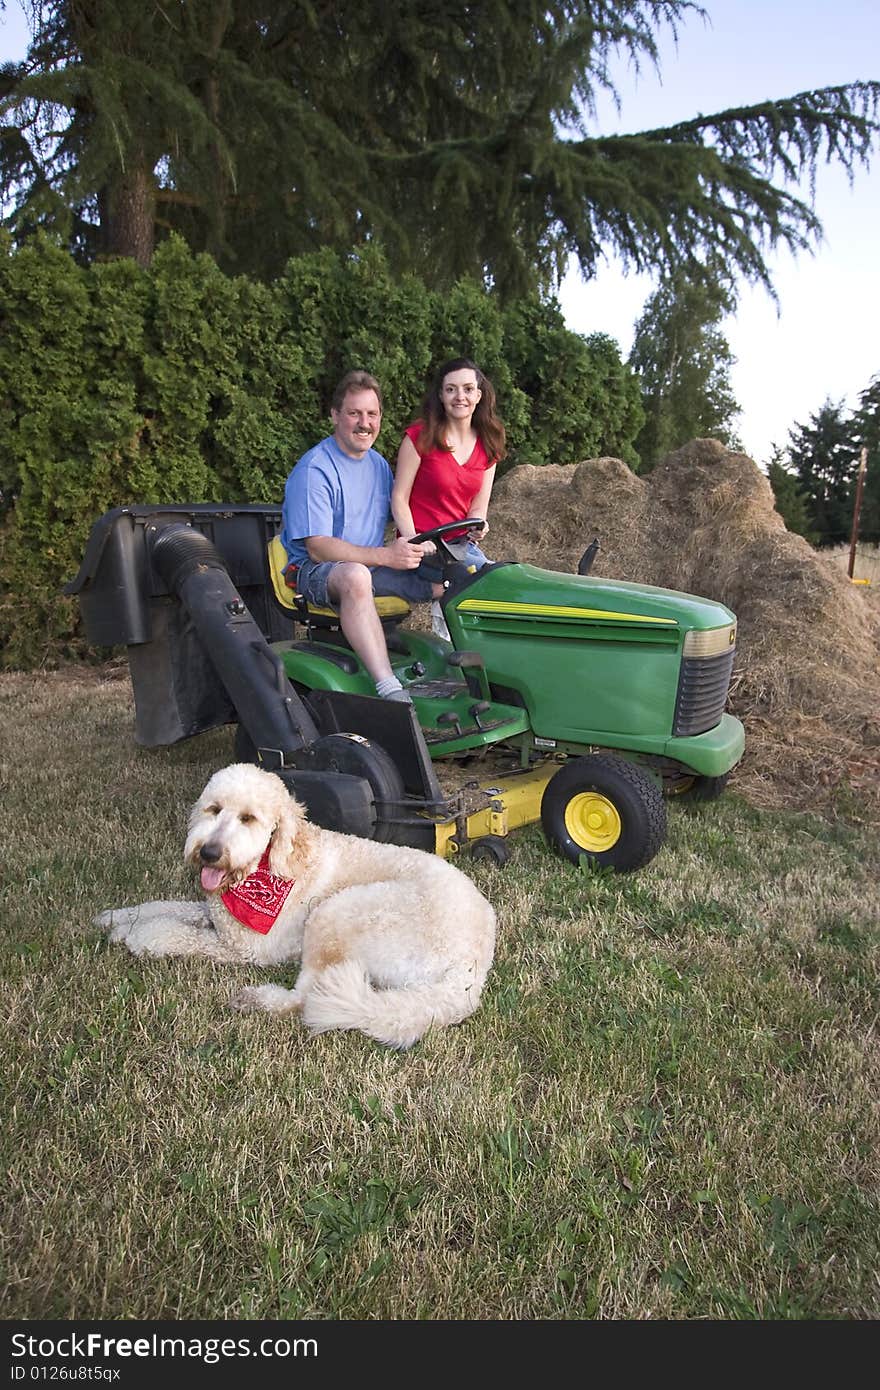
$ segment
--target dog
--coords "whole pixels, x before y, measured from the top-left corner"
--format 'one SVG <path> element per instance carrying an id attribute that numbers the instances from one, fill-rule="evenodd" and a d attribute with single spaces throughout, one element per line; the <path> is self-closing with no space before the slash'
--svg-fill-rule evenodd
<path id="1" fill-rule="evenodd" d="M 283 1014 L 296 1012 L 313 1034 L 332 1029 L 357 1029 L 383 1044 L 402 1049 L 412 1046 L 429 1028 L 459 1023 L 477 1008 L 494 953 L 496 918 L 492 906 L 465 874 L 435 854 L 331 831 L 312 824 L 280 778 L 251 764 L 233 764 L 213 774 L 191 812 L 183 857 L 199 869 L 204 902 L 155 902 L 104 912 L 94 922 L 137 955 L 203 956 L 219 962 L 274 966 L 301 959 L 301 968 L 293 991 L 272 983 L 244 989 L 231 1001 L 234 1007 Z"/>

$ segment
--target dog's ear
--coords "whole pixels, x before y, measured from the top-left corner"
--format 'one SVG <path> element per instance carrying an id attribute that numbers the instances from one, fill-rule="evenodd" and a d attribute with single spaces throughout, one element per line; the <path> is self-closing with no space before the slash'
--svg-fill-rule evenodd
<path id="1" fill-rule="evenodd" d="M 306 819 L 305 808 L 289 794 L 281 809 L 277 825 L 270 842 L 269 853 L 269 867 L 271 872 L 279 877 L 290 880 L 304 878 L 315 864 L 318 856 L 318 832 Z"/>
<path id="2" fill-rule="evenodd" d="M 183 856 L 186 863 L 198 864 L 201 838 L 197 833 L 202 821 L 205 805 L 203 792 L 199 798 L 192 806 L 188 816 L 187 833 L 184 847 Z"/>

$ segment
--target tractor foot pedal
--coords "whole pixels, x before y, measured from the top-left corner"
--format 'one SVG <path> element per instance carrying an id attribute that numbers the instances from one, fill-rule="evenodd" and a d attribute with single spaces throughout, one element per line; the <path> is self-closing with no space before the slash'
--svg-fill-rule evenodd
<path id="1" fill-rule="evenodd" d="M 481 721 L 481 716 L 492 708 L 490 701 L 479 701 L 469 707 L 469 713 L 473 719 L 476 727 L 482 731 L 484 727 Z"/>
<path id="2" fill-rule="evenodd" d="M 458 714 L 454 711 L 446 711 L 437 718 L 437 725 L 451 725 L 454 729 L 455 737 L 459 738 L 463 736 L 463 732 L 460 720 Z"/>

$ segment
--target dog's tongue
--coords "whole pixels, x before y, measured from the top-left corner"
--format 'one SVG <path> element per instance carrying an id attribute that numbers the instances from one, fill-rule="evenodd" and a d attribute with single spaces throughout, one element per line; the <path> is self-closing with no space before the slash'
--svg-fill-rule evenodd
<path id="1" fill-rule="evenodd" d="M 205 866 L 201 869 L 200 879 L 203 890 L 209 893 L 214 891 L 219 887 L 223 880 L 224 874 L 223 870 L 215 867 Z"/>

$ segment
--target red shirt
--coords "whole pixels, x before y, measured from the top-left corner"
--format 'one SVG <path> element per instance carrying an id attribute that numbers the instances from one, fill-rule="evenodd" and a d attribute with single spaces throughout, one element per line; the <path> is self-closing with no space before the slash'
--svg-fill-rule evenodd
<path id="1" fill-rule="evenodd" d="M 479 435 L 474 449 L 464 464 L 459 464 L 451 451 L 437 448 L 420 455 L 420 465 L 415 476 L 409 501 L 416 532 L 426 531 L 451 521 L 469 516 L 471 505 L 483 484 L 485 471 L 491 464 Z M 423 428 L 422 422 L 416 421 L 404 431 L 418 451 L 418 440 Z"/>

